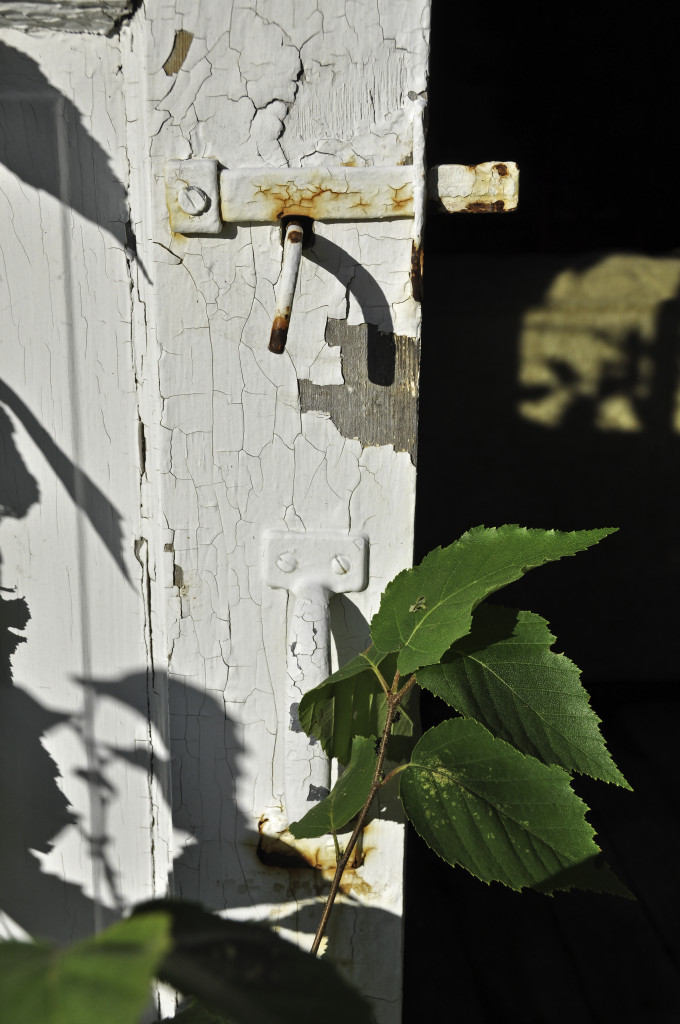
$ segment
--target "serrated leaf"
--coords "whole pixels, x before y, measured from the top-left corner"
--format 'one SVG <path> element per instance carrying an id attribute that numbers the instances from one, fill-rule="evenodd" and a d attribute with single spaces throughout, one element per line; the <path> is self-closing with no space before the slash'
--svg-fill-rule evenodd
<path id="1" fill-rule="evenodd" d="M 309 810 L 302 819 L 289 825 L 289 830 L 296 839 L 309 838 L 318 838 L 333 832 L 337 833 L 360 811 L 368 796 L 373 779 L 377 757 L 375 749 L 375 739 L 358 736 L 353 739 L 351 758 L 347 767 L 329 795 Z"/>
<path id="2" fill-rule="evenodd" d="M 477 527 L 446 548 L 438 548 L 430 552 L 419 566 L 402 571 L 387 587 L 383 594 L 379 610 L 371 622 L 371 639 L 379 651 L 398 652 L 397 668 L 406 676 L 421 667 L 436 663 L 454 642 L 469 632 L 472 611 L 488 595 L 519 578 L 530 569 L 578 552 L 596 543 L 615 530 L 609 528 L 568 533 L 508 525 L 497 528 Z"/>
<path id="3" fill-rule="evenodd" d="M 342 979 L 332 964 L 307 954 L 263 926 L 244 922 L 225 920 L 190 902 L 167 900 L 156 900 L 137 907 L 134 914 L 142 916 L 161 910 L 171 916 L 173 946 L 161 965 L 158 976 L 185 995 L 194 997 L 209 1010 L 224 1015 L 234 1024 L 325 1024 L 375 1024 L 370 1008 L 364 999 Z"/>
<path id="4" fill-rule="evenodd" d="M 586 806 L 570 788 L 568 773 L 523 755 L 473 720 L 458 718 L 443 723 L 425 733 L 413 750 L 411 764 L 401 773 L 401 796 L 407 815 L 423 839 L 448 863 L 461 866 L 486 883 L 496 880 L 516 890 L 530 887 L 546 893 L 574 887 L 624 895 L 630 895 L 604 862 L 594 840 L 594 831 L 585 819 Z"/>
<path id="5" fill-rule="evenodd" d="M 482 604 L 474 613 L 470 633 L 459 641 L 444 655 L 441 664 L 421 668 L 417 674 L 418 683 L 443 699 L 463 715 L 477 720 L 494 734 L 522 751 L 547 763 L 630 788 L 609 754 L 599 728 L 600 721 L 591 708 L 588 695 L 580 682 L 580 670 L 568 658 L 550 650 L 555 640 L 546 621 L 535 613 Z"/>
<path id="6" fill-rule="evenodd" d="M 299 707 L 299 718 L 302 729 L 309 735 L 315 736 L 328 756 L 337 758 L 342 765 L 348 765 L 351 755 L 353 738 L 357 736 L 381 736 L 386 714 L 386 699 L 379 680 L 374 670 L 377 666 L 390 684 L 396 669 L 396 655 L 386 655 L 371 646 L 329 677 L 322 684 L 304 694 Z"/>
<path id="7" fill-rule="evenodd" d="M 150 983 L 161 959 L 169 946 L 169 918 L 161 912 L 140 919 L 132 918 L 115 924 L 93 938 L 64 949 L 41 943 L 0 942 L 0 1004 L 7 1020 L 15 1024 L 128 1024 L 136 1024 L 150 997 Z"/>

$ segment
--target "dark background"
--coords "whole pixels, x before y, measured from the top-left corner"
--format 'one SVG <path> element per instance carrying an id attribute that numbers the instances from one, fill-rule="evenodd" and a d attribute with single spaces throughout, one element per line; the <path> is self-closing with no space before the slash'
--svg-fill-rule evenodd
<path id="1" fill-rule="evenodd" d="M 675 178 L 678 93 L 676 39 L 656 7 L 624 17 L 614 6 L 598 13 L 521 17 L 521 9 L 497 17 L 493 9 L 433 1 L 428 164 L 515 160 L 521 168 L 519 210 L 509 215 L 430 216 L 427 229 L 416 536 L 416 561 L 437 544 L 448 544 L 472 525 L 510 523 L 568 530 L 615 525 L 621 532 L 573 559 L 542 568 L 502 593 L 503 602 L 536 611 L 548 618 L 564 651 L 580 666 L 613 756 L 635 789 L 633 794 L 580 778 L 575 787 L 593 810 L 588 814 L 610 863 L 637 897 L 637 902 L 576 892 L 550 898 L 482 884 L 461 869 L 451 870 L 411 834 L 408 846 L 404 1022 L 450 1019 L 476 1022 L 676 1022 L 680 1014 L 680 835 L 676 760 L 680 547 L 680 436 L 671 429 L 670 412 L 677 383 L 680 306 L 677 299 L 663 304 L 656 330 L 654 392 L 640 414 L 644 428 L 636 434 L 596 430 L 591 406 L 581 402 L 557 428 L 540 427 L 518 416 L 518 330 L 523 311 L 538 304 L 557 272 L 589 268 L 616 251 L 668 257 L 680 244 Z M 447 718 L 449 708 L 424 694 L 421 713 L 426 727 Z"/>

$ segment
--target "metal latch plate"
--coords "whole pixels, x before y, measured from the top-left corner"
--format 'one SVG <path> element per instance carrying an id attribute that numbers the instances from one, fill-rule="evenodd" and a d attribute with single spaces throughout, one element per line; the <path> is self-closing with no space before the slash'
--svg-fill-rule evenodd
<path id="1" fill-rule="evenodd" d="M 367 585 L 368 542 L 365 536 L 332 531 L 316 531 L 304 532 L 269 530 L 263 536 L 263 579 L 269 587 L 286 589 L 294 593 L 302 592 L 309 584 L 321 586 L 330 593 L 344 593 L 362 591 Z"/>

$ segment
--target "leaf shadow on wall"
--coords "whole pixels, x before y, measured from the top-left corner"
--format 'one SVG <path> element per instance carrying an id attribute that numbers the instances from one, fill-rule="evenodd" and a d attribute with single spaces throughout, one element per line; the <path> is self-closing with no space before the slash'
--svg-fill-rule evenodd
<path id="1" fill-rule="evenodd" d="M 510 523 L 567 530 L 617 525 L 621 531 L 588 554 L 588 563 L 576 559 L 529 574 L 519 585 L 517 600 L 552 620 L 568 653 L 598 682 L 675 678 L 676 668 L 668 658 L 667 636 L 674 632 L 676 584 L 680 563 L 680 547 L 675 526 L 680 515 L 680 497 L 676 485 L 680 440 L 677 423 L 680 371 L 680 300 L 673 288 L 653 309 L 652 332 L 643 338 L 636 323 L 617 322 L 606 352 L 595 352 L 602 340 L 596 312 L 579 307 L 575 317 L 582 338 L 570 355 L 572 311 L 552 313 L 546 299 L 557 279 L 579 280 L 601 273 L 612 254 L 598 252 L 573 256 L 519 255 L 504 259 L 463 254 L 431 260 L 421 376 L 416 542 L 416 560 L 437 544 L 447 544 L 473 525 Z M 618 318 L 626 303 L 603 294 L 602 299 Z M 629 625 L 633 620 L 646 643 L 630 645 Z M 441 501 L 442 479 L 449 480 L 453 500 Z M 602 581 L 600 587 L 583 587 L 585 578 Z M 446 437 L 446 464 L 442 464 L 442 439 Z M 456 281 L 456 301 L 451 298 L 451 281 Z M 632 284 L 631 305 L 639 301 Z M 452 343 L 439 342 L 443 330 Z"/>
<path id="2" fill-rule="evenodd" d="M 136 257 L 134 240 L 130 227 L 126 190 L 111 165 L 110 156 L 86 129 L 81 115 L 73 103 L 49 82 L 36 61 L 0 40 L 0 162 L 25 183 L 54 197 L 108 233 L 132 257 Z M 16 114 L 16 104 L 21 104 L 21 117 Z"/>
<path id="3" fill-rule="evenodd" d="M 73 501 L 84 513 L 114 560 L 124 578 L 131 582 L 123 557 L 123 540 L 122 517 L 116 508 L 88 475 L 71 461 L 56 443 L 19 396 L 4 381 L 0 380 L 0 402 L 12 411 L 51 467 Z"/>
<path id="4" fill-rule="evenodd" d="M 58 783 L 60 775 L 57 765 L 43 745 L 42 738 L 49 729 L 68 721 L 69 715 L 47 709 L 25 690 L 14 684 L 11 660 L 18 646 L 27 640 L 22 634 L 31 616 L 25 599 L 4 597 L 13 590 L 2 586 L 0 594 L 0 820 L 3 824 L 0 846 L 0 908 L 29 934 L 64 939 L 82 936 L 92 932 L 94 919 L 92 903 L 79 886 L 54 876 L 44 874 L 37 853 L 48 853 L 56 836 L 66 827 L 78 821 Z M 0 407 L 0 516 L 23 519 L 40 498 L 37 482 L 27 469 L 15 445 L 11 420 Z"/>
<path id="5" fill-rule="evenodd" d="M 162 757 L 144 747 L 102 747 L 102 761 L 123 760 L 157 779 L 165 800 L 172 803 L 173 828 L 186 836 L 177 843 L 178 852 L 172 863 L 171 891 L 176 898 L 200 902 L 207 909 L 217 912 L 250 909 L 255 920 L 312 935 L 319 922 L 322 905 L 319 900 L 330 888 L 330 878 L 299 856 L 292 859 L 290 848 L 281 843 L 262 843 L 262 837 L 240 811 L 237 802 L 238 766 L 245 753 L 241 739 L 242 729 L 226 715 L 223 701 L 217 696 L 172 678 L 167 686 L 170 712 L 171 756 Z M 115 680 L 80 680 L 81 685 L 100 698 L 116 699 L 146 720 L 148 709 L 157 705 L 148 697 L 152 679 L 140 672 Z M 401 931 L 401 919 L 380 910 L 363 906 L 359 910 L 360 920 L 377 919 L 386 942 Z M 342 957 L 347 940 L 348 924 L 339 905 L 328 934 L 338 936 L 338 955 Z M 365 620 L 344 610 L 337 613 L 350 619 L 355 627 Z M 351 881 L 346 900 L 358 907 L 351 894 Z M 163 722 L 156 720 L 153 728 L 162 731 Z M 251 889 L 254 873 L 259 877 L 256 887 Z M 268 880 L 263 881 L 263 864 Z M 277 903 L 281 910 L 271 913 Z"/>

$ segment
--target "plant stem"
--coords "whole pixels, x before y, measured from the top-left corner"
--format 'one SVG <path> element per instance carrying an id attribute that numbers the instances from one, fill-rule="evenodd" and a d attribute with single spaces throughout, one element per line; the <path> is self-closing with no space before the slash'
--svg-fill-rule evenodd
<path id="1" fill-rule="evenodd" d="M 383 783 L 382 772 L 388 743 L 397 710 L 404 697 L 416 681 L 413 674 L 400 691 L 396 692 L 400 673 L 396 674 L 392 689 L 387 695 L 387 713 L 373 778 L 367 798 L 360 812 L 348 843 L 342 857 L 338 862 L 335 873 L 320 922 L 310 951 L 312 955 L 316 955 L 325 931 L 344 873 L 363 828 L 374 798 Z"/>
<path id="2" fill-rule="evenodd" d="M 389 781 L 408 767 L 410 766 L 410 762 L 403 764 L 399 765 L 389 772 L 387 776 L 381 781 L 380 785 L 381 787 L 387 784 Z"/>

